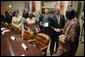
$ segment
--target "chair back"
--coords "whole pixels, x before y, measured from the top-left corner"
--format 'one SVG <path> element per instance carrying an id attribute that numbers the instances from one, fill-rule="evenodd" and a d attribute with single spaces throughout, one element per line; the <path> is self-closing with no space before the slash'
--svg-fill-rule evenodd
<path id="1" fill-rule="evenodd" d="M 4 24 L 3 27 L 8 28 L 8 25 L 6 24 Z"/>
<path id="2" fill-rule="evenodd" d="M 8 27 L 8 29 L 12 30 L 13 29 L 13 25 L 11 24 L 9 24 Z"/>
<path id="3" fill-rule="evenodd" d="M 21 28 L 15 27 L 14 26 L 14 30 L 16 34 L 21 34 Z"/>
<path id="4" fill-rule="evenodd" d="M 42 48 L 49 44 L 50 37 L 47 35 L 43 33 L 38 33 L 36 36 L 36 45 L 38 48 Z"/>
<path id="5" fill-rule="evenodd" d="M 28 40 L 32 39 L 33 33 L 34 32 L 26 30 L 25 29 L 24 34 L 23 36 L 24 40 Z"/>

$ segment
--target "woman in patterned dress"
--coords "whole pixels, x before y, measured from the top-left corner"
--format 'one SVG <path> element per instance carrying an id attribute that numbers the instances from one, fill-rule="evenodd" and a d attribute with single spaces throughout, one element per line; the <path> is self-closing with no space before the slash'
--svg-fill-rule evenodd
<path id="1" fill-rule="evenodd" d="M 29 16 L 30 17 L 26 18 L 25 28 L 28 30 L 32 31 L 34 34 L 33 38 L 35 38 L 35 33 L 36 33 L 35 29 L 36 23 L 36 19 L 37 18 L 33 17 L 33 15 L 31 11 L 29 11 Z"/>
<path id="2" fill-rule="evenodd" d="M 75 54 L 77 50 L 79 40 L 80 28 L 79 20 L 76 18 L 75 17 L 75 11 L 72 9 L 68 9 L 66 12 L 66 17 L 70 19 L 69 20 L 66 24 L 63 31 L 63 34 L 59 36 L 59 45 L 57 53 L 57 56 L 75 56 Z"/>
<path id="3" fill-rule="evenodd" d="M 26 18 L 25 28 L 28 30 L 35 32 L 34 30 L 35 24 L 35 17 L 33 17 L 33 15 L 31 11 L 29 11 L 29 16 L 30 17 Z"/>

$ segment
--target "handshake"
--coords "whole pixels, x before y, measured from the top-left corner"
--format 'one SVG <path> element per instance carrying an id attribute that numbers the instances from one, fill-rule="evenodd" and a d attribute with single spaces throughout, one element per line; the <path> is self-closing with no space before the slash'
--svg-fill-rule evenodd
<path id="1" fill-rule="evenodd" d="M 55 29 L 56 32 L 60 32 L 64 30 L 62 29 L 56 28 L 58 29 Z"/>

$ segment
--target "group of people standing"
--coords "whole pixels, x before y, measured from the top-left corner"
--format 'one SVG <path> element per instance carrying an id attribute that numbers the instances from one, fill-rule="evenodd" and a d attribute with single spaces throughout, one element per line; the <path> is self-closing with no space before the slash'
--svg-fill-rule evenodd
<path id="1" fill-rule="evenodd" d="M 42 15 L 40 15 L 40 20 L 39 18 L 40 22 L 39 20 L 39 25 L 41 32 L 42 32 L 50 36 L 51 41 L 50 42 L 50 55 L 53 55 L 54 51 L 55 41 L 56 43 L 56 48 L 55 51 L 56 49 L 55 53 L 58 55 L 56 56 L 75 56 L 77 49 L 79 41 L 80 29 L 79 19 L 76 18 L 75 10 L 70 8 L 68 9 L 67 9 L 66 13 L 66 17 L 68 20 L 67 24 L 65 21 L 65 19 L 64 15 L 60 14 L 61 8 L 58 6 L 56 6 L 55 9 L 55 13 L 56 14 L 52 15 L 49 14 L 47 9 L 45 9 L 45 14 L 42 18 Z"/>
<path id="2" fill-rule="evenodd" d="M 50 42 L 50 55 L 53 55 L 54 51 L 55 41 L 56 43 L 56 51 L 55 51 L 58 56 L 74 56 L 76 52 L 78 46 L 79 38 L 80 29 L 79 22 L 77 18 L 75 18 L 75 11 L 73 9 L 69 8 L 66 12 L 66 18 L 70 20 L 66 23 L 65 24 L 65 19 L 64 15 L 60 14 L 60 12 L 61 8 L 58 6 L 56 6 L 55 9 L 55 13 L 54 15 L 50 15 L 48 12 L 48 9 L 45 9 L 45 14 L 43 14 L 45 15 L 41 14 L 40 10 L 39 10 L 37 15 L 33 15 L 33 14 L 30 10 L 29 12 L 24 10 L 23 13 L 23 15 L 21 16 L 17 15 L 19 14 L 19 11 L 14 11 L 13 16 L 11 16 L 11 14 L 7 14 L 11 17 L 10 18 L 6 17 L 9 21 L 8 20 L 8 24 L 11 23 L 14 25 L 12 26 L 19 27 L 19 28 L 23 25 L 25 26 L 23 27 L 27 30 L 30 30 L 34 32 L 35 33 L 44 33 L 50 36 L 51 41 Z M 7 20 L 5 23 L 7 24 Z M 8 12 L 9 13 L 10 9 Z"/>

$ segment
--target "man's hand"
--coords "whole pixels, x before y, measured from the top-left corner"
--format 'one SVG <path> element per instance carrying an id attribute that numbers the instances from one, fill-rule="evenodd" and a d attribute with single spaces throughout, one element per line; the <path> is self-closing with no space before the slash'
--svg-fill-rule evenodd
<path id="1" fill-rule="evenodd" d="M 60 29 L 62 31 L 65 29 Z"/>
<path id="2" fill-rule="evenodd" d="M 58 28 L 54 30 L 57 32 L 59 32 L 62 31 Z"/>
<path id="3" fill-rule="evenodd" d="M 17 26 L 17 27 L 20 31 L 21 29 L 22 28 Z"/>

